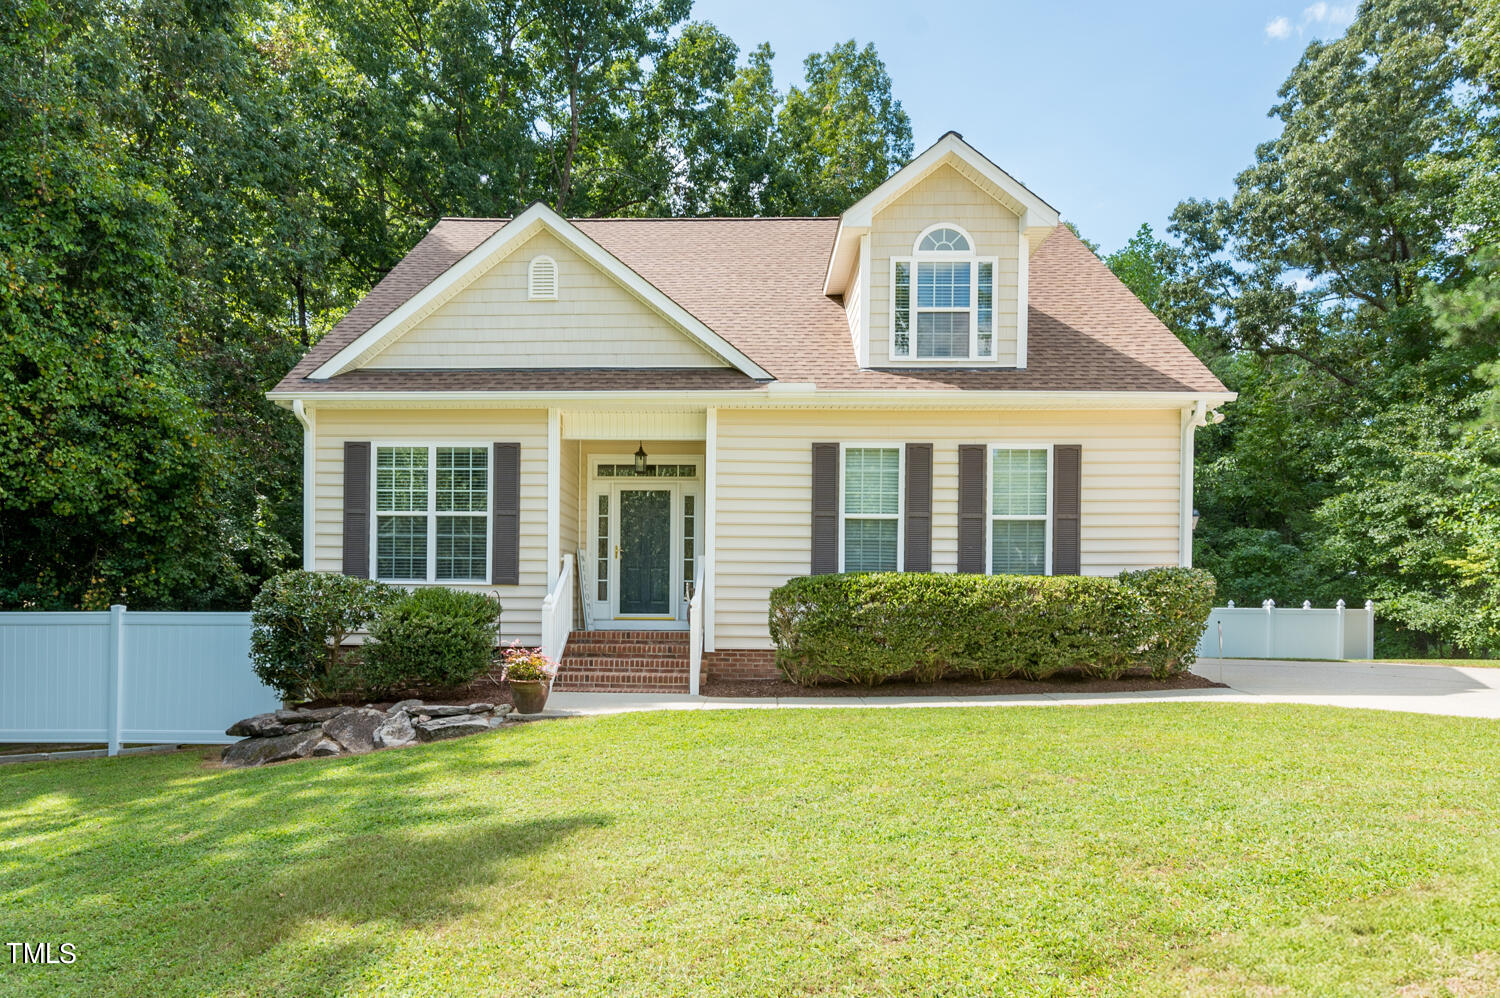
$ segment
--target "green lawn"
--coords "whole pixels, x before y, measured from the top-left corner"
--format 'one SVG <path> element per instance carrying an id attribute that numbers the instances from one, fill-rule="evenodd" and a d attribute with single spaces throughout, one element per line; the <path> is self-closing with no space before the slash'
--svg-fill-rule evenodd
<path id="1" fill-rule="evenodd" d="M 0 767 L 0 941 L 74 942 L 79 962 L 69 967 L 11 967 L 0 947 L 0 994 L 37 995 L 761 995 L 816 994 L 1480 995 L 1500 992 L 1500 727 L 1497 722 L 1292 706 L 1167 704 L 1122 706 L 656 713 L 536 724 L 456 743 L 247 771 L 210 769 L 196 753 Z"/>
<path id="2" fill-rule="evenodd" d="M 1479 668 L 1500 668 L 1500 659 L 1411 658 L 1397 658 L 1393 659 L 1361 660 L 1362 661 L 1372 661 L 1378 664 L 1407 664 L 1468 667 Z"/>

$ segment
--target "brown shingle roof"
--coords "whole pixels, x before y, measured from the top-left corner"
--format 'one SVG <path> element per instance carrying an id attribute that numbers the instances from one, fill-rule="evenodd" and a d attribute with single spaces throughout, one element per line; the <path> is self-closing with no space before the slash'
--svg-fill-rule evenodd
<path id="1" fill-rule="evenodd" d="M 820 390 L 949 389 L 953 390 L 1223 392 L 1224 386 L 1066 227 L 1058 227 L 1029 261 L 1028 369 L 948 369 L 862 370 L 857 366 L 842 304 L 822 294 L 823 277 L 838 224 L 837 218 L 770 218 L 766 219 L 636 219 L 574 220 L 579 229 L 776 377 L 784 382 L 815 382 Z M 757 383 L 734 370 L 354 371 L 321 382 L 305 376 L 390 313 L 503 226 L 505 220 L 443 219 L 277 386 L 279 392 L 371 390 L 714 390 L 755 387 Z"/>

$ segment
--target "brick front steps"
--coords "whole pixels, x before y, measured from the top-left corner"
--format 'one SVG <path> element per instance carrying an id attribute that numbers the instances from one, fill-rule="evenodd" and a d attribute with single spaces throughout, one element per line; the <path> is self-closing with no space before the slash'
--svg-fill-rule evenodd
<path id="1" fill-rule="evenodd" d="M 570 634 L 553 690 L 572 692 L 628 692 L 689 693 L 689 634 L 685 631 L 612 631 L 575 631 Z"/>

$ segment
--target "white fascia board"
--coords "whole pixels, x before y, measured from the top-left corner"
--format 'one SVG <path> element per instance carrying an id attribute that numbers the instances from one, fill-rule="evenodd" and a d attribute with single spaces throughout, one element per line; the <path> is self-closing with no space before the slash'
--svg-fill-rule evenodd
<path id="1" fill-rule="evenodd" d="M 861 237 L 868 234 L 869 226 L 852 226 L 841 220 L 831 254 L 827 272 L 825 276 L 824 294 L 830 296 L 846 293 L 849 280 L 858 259 Z"/>
<path id="2" fill-rule="evenodd" d="M 870 408 L 893 409 L 930 408 L 961 409 L 989 408 L 1046 409 L 1147 409 L 1195 407 L 1200 401 L 1208 411 L 1235 400 L 1237 392 L 1034 391 L 822 390 L 800 384 L 781 387 L 775 382 L 762 388 L 728 392 L 642 391 L 585 391 L 537 392 L 515 391 L 376 391 L 267 393 L 273 401 L 301 398 L 323 408 L 369 408 L 373 403 L 405 408 L 464 408 L 479 404 L 507 408 L 544 409 L 566 405 L 571 408 L 641 408 L 682 410 L 704 408 Z"/>
<path id="3" fill-rule="evenodd" d="M 313 380 L 325 380 L 352 369 L 360 358 L 380 347 L 386 340 L 404 331 L 407 325 L 468 284 L 532 234 L 538 224 L 614 278 L 630 292 L 671 321 L 703 347 L 752 378 L 767 381 L 774 376 L 546 205 L 534 203 L 381 321 L 345 347 L 308 376 Z"/>

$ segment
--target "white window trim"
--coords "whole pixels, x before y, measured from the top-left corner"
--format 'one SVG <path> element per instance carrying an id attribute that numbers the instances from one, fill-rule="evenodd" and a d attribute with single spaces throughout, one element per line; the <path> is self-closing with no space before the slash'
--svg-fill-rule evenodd
<path id="1" fill-rule="evenodd" d="M 852 442 L 839 444 L 838 480 L 839 486 L 838 507 L 839 511 L 838 528 L 838 560 L 839 572 L 845 572 L 846 470 L 846 456 L 850 449 L 895 449 L 898 456 L 898 471 L 897 488 L 898 508 L 896 514 L 860 514 L 854 519 L 895 519 L 897 523 L 896 550 L 896 571 L 904 571 L 905 485 L 906 481 L 905 444 L 887 441 L 871 442 Z"/>
<path id="2" fill-rule="evenodd" d="M 994 363 L 998 356 L 998 312 L 996 308 L 1000 270 L 997 257 L 978 255 L 976 242 L 968 231 L 955 223 L 940 222 L 928 226 L 914 239 L 910 256 L 891 257 L 889 269 L 889 327 L 888 354 L 890 361 L 931 366 L 951 366 L 955 363 Z M 918 316 L 920 312 L 945 313 L 967 312 L 969 316 L 969 342 L 967 356 L 934 358 L 917 357 Z M 967 262 L 969 269 L 970 302 L 966 307 L 951 306 L 919 309 L 917 302 L 920 263 Z M 991 313 L 990 354 L 982 357 L 978 351 L 978 314 L 979 266 L 983 262 L 991 265 Z M 908 297 L 908 348 L 905 354 L 898 353 L 896 345 L 896 269 L 898 264 L 907 264 L 909 274 Z M 958 232 L 967 240 L 970 248 L 967 252 L 941 251 L 921 251 L 917 248 L 932 231 L 946 228 Z"/>
<path id="3" fill-rule="evenodd" d="M 535 256 L 529 261 L 527 273 L 528 279 L 528 300 L 557 300 L 558 296 L 560 280 L 559 268 L 554 258 L 544 254 Z M 550 266 L 552 274 L 552 288 L 551 293 L 538 293 L 536 287 L 536 270 L 542 262 Z"/>
<path id="4" fill-rule="evenodd" d="M 494 456 L 493 445 L 490 441 L 468 440 L 437 440 L 372 440 L 369 472 L 370 504 L 369 545 L 371 578 L 394 585 L 490 586 L 493 576 Z M 441 516 L 475 516 L 473 512 L 454 511 L 439 513 L 436 509 L 436 454 L 438 449 L 447 447 L 483 449 L 486 456 L 486 476 L 487 488 L 485 518 L 485 566 L 483 579 L 441 580 L 436 578 L 437 547 L 436 540 L 436 519 Z M 377 474 L 379 450 L 383 448 L 418 448 L 426 448 L 428 456 L 428 489 L 426 511 L 379 511 Z M 383 516 L 413 516 L 424 515 L 427 520 L 427 553 L 426 578 L 416 579 L 381 578 L 378 573 L 379 547 L 378 530 L 379 518 Z"/>
<path id="5" fill-rule="evenodd" d="M 1017 521 L 1036 521 L 1039 517 L 1033 515 L 993 514 L 993 473 L 994 453 L 998 450 L 1043 450 L 1046 454 L 1046 511 L 1044 521 L 1044 574 L 1050 577 L 1053 573 L 1052 554 L 1053 546 L 1054 461 L 1053 443 L 1006 442 L 987 443 L 985 454 L 985 552 L 986 574 L 996 574 L 993 559 L 993 526 L 996 520 Z"/>

